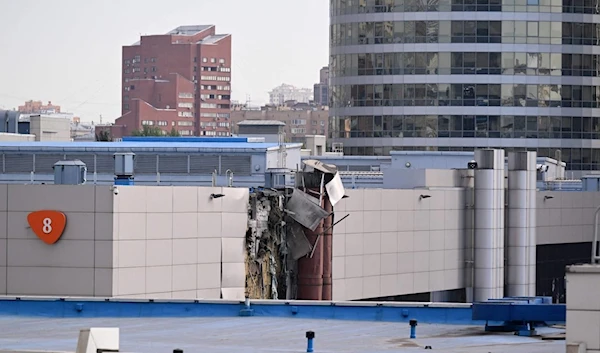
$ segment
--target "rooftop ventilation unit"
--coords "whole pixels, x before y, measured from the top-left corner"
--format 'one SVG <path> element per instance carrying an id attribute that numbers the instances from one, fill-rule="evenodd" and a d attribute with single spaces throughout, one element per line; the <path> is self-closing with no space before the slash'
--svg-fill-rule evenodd
<path id="1" fill-rule="evenodd" d="M 87 169 L 86 164 L 79 160 L 74 160 L 72 161 L 60 161 L 55 163 L 53 167 L 54 171 L 54 184 L 65 185 L 82 185 L 86 183 L 87 177 Z"/>
<path id="2" fill-rule="evenodd" d="M 115 167 L 114 171 L 115 177 L 115 185 L 133 185 L 134 175 L 134 170 L 135 154 L 130 152 L 124 152 L 122 153 L 115 153 L 113 156 L 115 163 Z"/>

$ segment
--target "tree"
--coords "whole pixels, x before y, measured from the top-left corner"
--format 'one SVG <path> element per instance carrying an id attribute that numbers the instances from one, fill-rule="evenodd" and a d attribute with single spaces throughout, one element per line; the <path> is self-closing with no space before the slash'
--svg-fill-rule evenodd
<path id="1" fill-rule="evenodd" d="M 179 132 L 173 127 L 170 132 L 169 135 L 169 136 L 173 137 L 177 137 L 181 136 Z"/>
<path id="2" fill-rule="evenodd" d="M 156 126 L 144 125 L 141 130 L 136 130 L 132 132 L 132 136 L 164 136 L 163 130 Z"/>
<path id="3" fill-rule="evenodd" d="M 96 134 L 96 141 L 103 142 L 112 142 L 112 139 L 108 131 L 104 130 L 101 130 L 100 132 Z"/>

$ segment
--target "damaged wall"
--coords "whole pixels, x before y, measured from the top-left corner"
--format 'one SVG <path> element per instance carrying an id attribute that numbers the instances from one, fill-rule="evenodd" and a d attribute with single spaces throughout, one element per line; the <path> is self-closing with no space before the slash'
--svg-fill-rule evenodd
<path id="1" fill-rule="evenodd" d="M 250 298 L 271 299 L 285 299 L 330 300 L 332 296 L 331 261 L 331 233 L 333 226 L 332 199 L 334 203 L 343 197 L 344 191 L 337 171 L 334 167 L 323 172 L 314 168 L 296 173 L 296 180 L 300 186 L 296 188 L 256 190 L 250 194 L 249 211 L 249 224 L 246 240 L 247 249 L 246 262 L 247 273 L 246 280 L 246 293 Z M 322 167 L 317 160 L 317 167 Z"/>
<path id="2" fill-rule="evenodd" d="M 249 225 L 246 237 L 246 295 L 253 299 L 285 299 L 287 290 L 286 275 L 287 266 L 283 265 L 286 258 L 287 247 L 285 243 L 286 233 L 286 225 L 284 219 L 284 209 L 285 197 L 284 193 L 270 190 L 251 192 L 248 212 L 249 218 Z M 283 298 L 279 293 L 282 292 Z"/>

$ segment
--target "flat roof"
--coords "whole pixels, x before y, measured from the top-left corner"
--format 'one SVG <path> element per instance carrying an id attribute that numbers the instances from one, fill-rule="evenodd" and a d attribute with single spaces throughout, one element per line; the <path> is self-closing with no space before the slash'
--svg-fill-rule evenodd
<path id="1" fill-rule="evenodd" d="M 260 125 L 265 126 L 263 125 L 271 126 L 269 125 L 280 126 L 285 126 L 286 124 L 280 121 L 276 120 L 244 120 L 242 121 L 237 123 L 238 126 L 243 125 Z"/>
<path id="2" fill-rule="evenodd" d="M 177 348 L 190 352 L 301 352 L 306 350 L 306 331 L 315 331 L 315 352 L 354 352 L 369 353 L 392 352 L 409 352 L 428 346 L 437 351 L 458 353 L 481 352 L 544 353 L 564 353 L 565 341 L 544 341 L 538 338 L 520 337 L 513 334 L 485 333 L 483 323 L 469 321 L 470 304 L 344 302 L 270 301 L 252 301 L 251 306 L 255 311 L 255 317 L 239 317 L 243 304 L 235 301 L 217 301 L 183 300 L 179 301 L 107 299 L 45 298 L 17 300 L 0 298 L 0 349 L 19 350 L 75 351 L 79 329 L 94 327 L 120 327 L 121 352 L 165 353 Z M 417 339 L 409 339 L 409 318 L 418 318 Z M 539 333 L 552 334 L 564 332 L 561 328 L 542 328 Z"/>
<path id="3" fill-rule="evenodd" d="M 369 353 L 392 352 L 410 352 L 428 345 L 435 351 L 459 353 L 478 352 L 543 353 L 565 353 L 565 341 L 543 341 L 537 338 L 520 337 L 513 334 L 485 334 L 482 326 L 442 325 L 423 324 L 417 326 L 417 339 L 409 339 L 409 325 L 394 323 L 371 322 L 367 325 L 359 321 L 292 319 L 256 317 L 202 318 L 156 318 L 151 320 L 136 318 L 96 318 L 76 319 L 0 317 L 0 329 L 3 333 L 0 339 L 0 349 L 19 350 L 74 351 L 77 345 L 79 329 L 94 327 L 120 327 L 120 352 L 166 353 L 180 348 L 185 352 L 243 353 L 266 352 L 306 352 L 306 331 L 315 331 L 315 352 L 352 352 Z"/>
<path id="4" fill-rule="evenodd" d="M 214 44 L 223 39 L 231 35 L 227 34 L 219 34 L 217 35 L 212 35 L 205 38 L 198 42 L 200 44 Z"/>
<path id="5" fill-rule="evenodd" d="M 179 26 L 176 28 L 172 30 L 167 33 L 169 35 L 182 35 L 191 36 L 204 31 L 214 26 L 215 25 L 182 25 L 184 26 Z"/>
<path id="6" fill-rule="evenodd" d="M 204 150 L 217 151 L 229 150 L 234 151 L 261 151 L 278 148 L 278 143 L 236 142 L 84 142 L 0 142 L 0 148 L 3 152 L 7 151 L 37 152 L 66 151 L 81 150 L 91 152 L 95 151 L 100 152 L 107 152 L 123 150 L 134 150 L 148 152 L 159 150 L 164 151 L 202 151 Z M 289 143 L 285 145 L 289 148 L 299 148 L 303 145 L 299 143 Z"/>

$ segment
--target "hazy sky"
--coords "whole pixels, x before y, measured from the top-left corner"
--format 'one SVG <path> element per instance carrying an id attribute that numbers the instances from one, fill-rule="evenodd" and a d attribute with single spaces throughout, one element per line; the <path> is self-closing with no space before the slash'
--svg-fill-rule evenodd
<path id="1" fill-rule="evenodd" d="M 12 109 L 30 99 L 48 101 L 61 105 L 63 110 L 79 114 L 83 120 L 98 122 L 101 113 L 105 122 L 112 121 L 119 116 L 121 100 L 121 47 L 136 42 L 141 34 L 163 34 L 181 25 L 208 24 L 216 25 L 218 33 L 229 33 L 233 35 L 232 98 L 243 102 L 249 94 L 254 104 L 265 103 L 268 98 L 267 92 L 282 82 L 308 88 L 318 81 L 320 68 L 328 64 L 328 0 L 179 0 L 175 1 L 151 0 L 0 0 L 0 108 Z"/>

